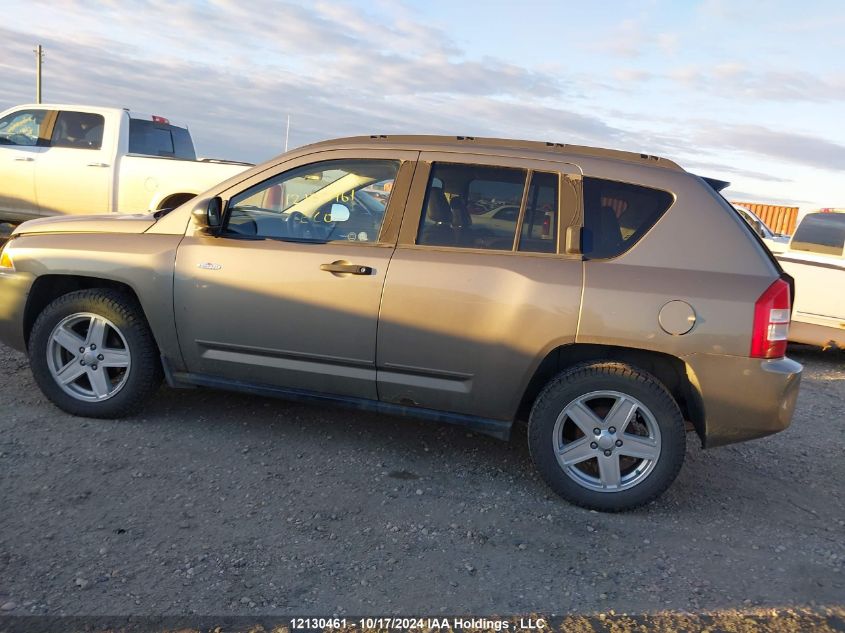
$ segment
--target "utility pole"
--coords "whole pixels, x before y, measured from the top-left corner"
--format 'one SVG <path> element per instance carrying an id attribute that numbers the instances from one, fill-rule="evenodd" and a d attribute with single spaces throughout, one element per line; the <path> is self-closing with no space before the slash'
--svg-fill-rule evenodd
<path id="1" fill-rule="evenodd" d="M 287 117 L 286 133 L 285 138 L 285 144 L 284 148 L 285 154 L 288 150 L 289 133 L 290 129 L 290 114 L 288 114 Z"/>
<path id="2" fill-rule="evenodd" d="M 42 47 L 39 43 L 34 51 L 36 55 L 36 103 L 40 104 L 42 101 L 42 72 L 43 52 Z"/>

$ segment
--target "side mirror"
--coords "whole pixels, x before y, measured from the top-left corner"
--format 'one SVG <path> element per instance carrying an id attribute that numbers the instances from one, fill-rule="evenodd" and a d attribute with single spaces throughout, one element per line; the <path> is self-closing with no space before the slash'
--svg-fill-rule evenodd
<path id="1" fill-rule="evenodd" d="M 209 199 L 204 199 L 193 209 L 192 216 L 196 224 L 202 228 L 209 229 L 211 233 L 219 230 L 222 224 L 223 208 L 223 204 L 222 200 L 219 196 Z"/>
<path id="2" fill-rule="evenodd" d="M 331 207 L 329 215 L 325 219 L 326 222 L 345 222 L 349 220 L 350 216 L 350 211 L 347 206 L 339 203 L 334 203 Z"/>

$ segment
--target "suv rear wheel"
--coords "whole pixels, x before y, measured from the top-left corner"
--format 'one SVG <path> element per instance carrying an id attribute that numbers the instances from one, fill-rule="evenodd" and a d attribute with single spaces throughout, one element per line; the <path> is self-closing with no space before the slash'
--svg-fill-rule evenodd
<path id="1" fill-rule="evenodd" d="M 532 458 L 545 482 L 566 500 L 581 506 L 602 511 L 618 511 L 631 509 L 647 503 L 664 492 L 678 474 L 685 455 L 685 428 L 679 407 L 663 384 L 650 374 L 627 364 L 612 362 L 591 362 L 575 366 L 561 373 L 546 386 L 534 403 L 529 422 L 529 445 Z"/>
<path id="2" fill-rule="evenodd" d="M 59 407 L 71 414 L 90 417 L 115 418 L 134 412 L 160 385 L 162 374 L 157 347 L 140 307 L 132 297 L 113 289 L 98 288 L 76 291 L 57 298 L 44 309 L 33 326 L 29 343 L 30 362 L 35 380 L 48 398 Z"/>

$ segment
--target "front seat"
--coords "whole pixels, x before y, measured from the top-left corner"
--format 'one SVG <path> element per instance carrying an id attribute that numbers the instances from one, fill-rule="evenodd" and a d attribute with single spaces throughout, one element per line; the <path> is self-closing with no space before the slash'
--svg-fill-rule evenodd
<path id="1" fill-rule="evenodd" d="M 433 188 L 429 190 L 427 205 L 427 222 L 422 232 L 420 244 L 429 245 L 456 245 L 456 234 L 452 224 L 452 213 L 450 205 L 443 190 L 439 188 Z"/>

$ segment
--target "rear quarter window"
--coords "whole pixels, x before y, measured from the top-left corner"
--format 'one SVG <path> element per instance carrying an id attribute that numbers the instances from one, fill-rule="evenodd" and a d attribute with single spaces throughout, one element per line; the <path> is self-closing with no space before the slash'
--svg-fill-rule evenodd
<path id="1" fill-rule="evenodd" d="M 845 248 L 845 214 L 815 213 L 806 215 L 799 225 L 794 235 L 790 246 L 792 250 L 812 252 L 827 255 L 842 256 Z"/>
<path id="2" fill-rule="evenodd" d="M 586 257 L 592 259 L 605 259 L 619 256 L 631 248 L 643 237 L 668 209 L 674 201 L 674 196 L 670 192 L 627 183 L 597 178 L 585 177 L 583 181 L 585 210 L 583 252 Z"/>
<path id="3" fill-rule="evenodd" d="M 187 129 L 164 123 L 139 119 L 130 119 L 129 134 L 129 153 L 153 156 L 168 157 L 186 160 L 196 160 L 196 153 L 189 133 Z"/>

